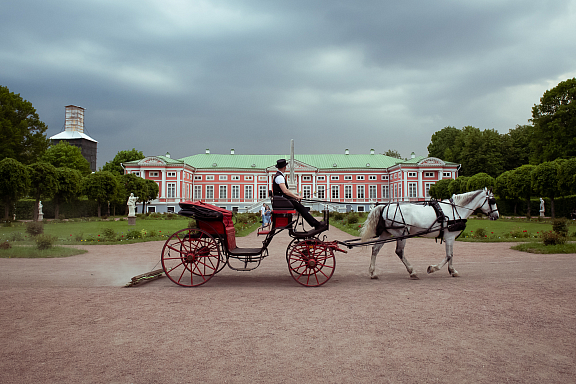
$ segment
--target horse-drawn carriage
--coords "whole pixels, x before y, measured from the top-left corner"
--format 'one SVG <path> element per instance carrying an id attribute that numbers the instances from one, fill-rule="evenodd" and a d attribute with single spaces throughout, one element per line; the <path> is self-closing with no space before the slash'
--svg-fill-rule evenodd
<path id="1" fill-rule="evenodd" d="M 329 242 L 319 236 L 328 229 L 328 225 L 317 230 L 305 230 L 299 219 L 295 219 L 296 212 L 288 200 L 280 196 L 272 197 L 272 221 L 271 230 L 259 233 L 266 236 L 260 248 L 242 248 L 237 246 L 232 218 L 232 212 L 203 202 L 181 202 L 179 214 L 196 219 L 197 227 L 183 229 L 170 236 L 163 247 L 161 257 L 162 269 L 136 277 L 141 278 L 165 274 L 176 284 L 187 287 L 195 287 L 205 283 L 226 266 L 238 271 L 254 270 L 268 254 L 268 247 L 275 236 L 284 230 L 293 238 L 286 250 L 287 267 L 295 281 L 304 286 L 315 287 L 323 285 L 332 277 L 335 267 L 334 251 L 346 252 L 339 245 L 349 248 L 372 245 L 372 258 L 369 271 L 372 278 L 376 278 L 375 269 L 376 256 L 385 242 L 396 241 L 396 253 L 413 279 L 419 278 L 403 253 L 406 239 L 417 236 L 441 238 L 446 244 L 446 257 L 439 264 L 428 266 L 428 274 L 437 271 L 447 264 L 449 273 L 453 276 L 458 276 L 458 272 L 452 267 L 453 247 L 454 241 L 465 228 L 466 220 L 477 208 L 492 219 L 497 219 L 499 215 L 495 200 L 491 191 L 484 189 L 453 196 L 449 199 L 416 203 L 400 202 L 387 203 L 376 207 L 370 213 L 362 229 L 362 238 Z M 328 211 L 324 210 L 324 222 L 329 223 Z"/>

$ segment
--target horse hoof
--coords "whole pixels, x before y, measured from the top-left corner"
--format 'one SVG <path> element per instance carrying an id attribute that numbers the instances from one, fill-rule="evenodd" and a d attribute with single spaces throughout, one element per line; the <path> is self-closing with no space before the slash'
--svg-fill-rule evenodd
<path id="1" fill-rule="evenodd" d="M 428 274 L 432 273 L 436 271 L 437 270 L 432 267 L 434 266 L 428 266 L 427 271 Z"/>
<path id="2" fill-rule="evenodd" d="M 459 273 L 458 272 L 454 272 L 450 274 L 452 275 L 450 276 L 455 277 L 460 277 Z"/>
<path id="3" fill-rule="evenodd" d="M 374 279 L 378 279 L 378 276 L 377 275 L 373 275 L 369 278 Z"/>
<path id="4" fill-rule="evenodd" d="M 415 280 L 419 280 L 419 278 L 417 274 L 411 274 L 410 277 L 410 279 Z"/>

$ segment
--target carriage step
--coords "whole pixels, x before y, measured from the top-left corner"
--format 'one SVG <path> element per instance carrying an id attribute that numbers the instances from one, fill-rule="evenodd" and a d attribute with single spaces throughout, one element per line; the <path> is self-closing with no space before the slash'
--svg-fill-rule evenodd
<path id="1" fill-rule="evenodd" d="M 270 233 L 270 231 L 269 230 L 265 230 L 263 231 L 259 231 L 258 230 L 257 235 L 266 235 Z"/>

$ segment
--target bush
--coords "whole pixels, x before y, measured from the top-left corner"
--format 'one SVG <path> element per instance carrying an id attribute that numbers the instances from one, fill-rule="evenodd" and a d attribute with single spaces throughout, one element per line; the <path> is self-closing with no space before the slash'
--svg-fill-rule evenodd
<path id="1" fill-rule="evenodd" d="M 568 235 L 568 222 L 565 218 L 562 218 L 558 219 L 554 219 L 552 225 L 553 231 L 559 235 L 563 237 L 567 237 Z"/>
<path id="2" fill-rule="evenodd" d="M 83 239 L 83 233 L 80 233 L 76 234 L 74 238 L 76 240 L 74 241 L 81 242 Z"/>
<path id="3" fill-rule="evenodd" d="M 56 240 L 57 240 L 57 238 L 53 236 L 45 234 L 40 234 L 36 236 L 35 240 L 37 245 L 37 249 L 41 250 L 45 250 L 51 248 Z"/>
<path id="4" fill-rule="evenodd" d="M 141 237 L 141 232 L 140 232 L 136 230 L 132 229 L 127 232 L 126 237 L 128 239 L 137 239 Z"/>
<path id="5" fill-rule="evenodd" d="M 43 225 L 43 223 L 39 222 L 27 222 L 25 232 L 33 236 L 36 236 L 42 234 L 44 230 Z"/>
<path id="6" fill-rule="evenodd" d="M 476 238 L 485 238 L 487 236 L 486 232 L 484 228 L 478 228 L 474 236 Z"/>
<path id="7" fill-rule="evenodd" d="M 187 228 L 196 228 L 197 224 L 195 220 L 196 219 L 191 219 L 188 222 L 188 224 Z"/>
<path id="8" fill-rule="evenodd" d="M 170 212 L 166 214 L 165 217 L 166 220 L 172 220 L 177 218 L 177 215 L 173 213 Z"/>
<path id="9" fill-rule="evenodd" d="M 9 249 L 13 246 L 7 241 L 3 241 L 5 242 L 0 243 L 0 249 Z"/>
<path id="10" fill-rule="evenodd" d="M 103 231 L 103 236 L 105 241 L 116 241 L 117 237 L 116 232 L 111 228 L 104 228 Z"/>
<path id="11" fill-rule="evenodd" d="M 330 213 L 330 218 L 338 221 L 341 220 L 343 220 L 344 216 L 344 214 L 340 212 L 333 211 L 331 212 Z"/>
<path id="12" fill-rule="evenodd" d="M 16 241 L 22 241 L 25 239 L 23 234 L 20 232 L 14 232 L 10 235 L 9 240 L 13 242 Z"/>
<path id="13" fill-rule="evenodd" d="M 543 240 L 544 245 L 561 245 L 566 243 L 566 237 L 562 236 L 555 232 L 543 232 L 541 236 Z"/>
<path id="14" fill-rule="evenodd" d="M 359 219 L 359 215 L 357 213 L 351 212 L 353 213 L 349 213 L 348 216 L 347 220 L 348 224 L 354 224 L 358 223 Z"/>

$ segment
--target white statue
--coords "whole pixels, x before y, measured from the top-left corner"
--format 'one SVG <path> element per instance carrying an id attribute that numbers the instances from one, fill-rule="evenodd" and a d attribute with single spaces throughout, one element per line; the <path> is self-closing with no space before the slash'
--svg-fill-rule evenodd
<path id="1" fill-rule="evenodd" d="M 135 217 L 135 211 L 136 203 L 138 199 L 138 197 L 135 197 L 133 193 L 131 193 L 129 198 L 128 199 L 127 203 L 129 210 L 128 217 Z"/>
<path id="2" fill-rule="evenodd" d="M 40 215 L 44 215 L 43 214 L 42 210 L 43 206 L 41 202 L 42 201 L 39 201 L 38 206 L 38 213 L 39 217 Z"/>
<path id="3" fill-rule="evenodd" d="M 541 197 L 540 200 L 540 216 L 543 217 L 545 216 L 545 203 L 543 199 Z"/>

